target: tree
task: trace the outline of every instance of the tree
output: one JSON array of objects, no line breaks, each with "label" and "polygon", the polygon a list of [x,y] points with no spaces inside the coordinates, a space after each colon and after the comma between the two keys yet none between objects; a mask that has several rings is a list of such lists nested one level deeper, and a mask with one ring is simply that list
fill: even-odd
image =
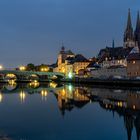
[{"label": "tree", "polygon": [[28,64],[27,65],[27,71],[34,71],[35,69],[35,65],[31,63],[30,63]]}]

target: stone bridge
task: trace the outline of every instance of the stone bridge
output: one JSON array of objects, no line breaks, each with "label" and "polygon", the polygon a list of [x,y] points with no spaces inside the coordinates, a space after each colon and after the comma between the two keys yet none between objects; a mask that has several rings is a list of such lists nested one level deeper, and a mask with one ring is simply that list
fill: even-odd
[{"label": "stone bridge", "polygon": [[1,70],[0,73],[0,79],[1,81],[16,80],[14,81],[20,82],[20,81],[22,82],[36,80],[41,82],[46,81],[59,81],[65,77],[63,73],[51,72],[41,72],[31,71],[27,71],[11,70]]}]

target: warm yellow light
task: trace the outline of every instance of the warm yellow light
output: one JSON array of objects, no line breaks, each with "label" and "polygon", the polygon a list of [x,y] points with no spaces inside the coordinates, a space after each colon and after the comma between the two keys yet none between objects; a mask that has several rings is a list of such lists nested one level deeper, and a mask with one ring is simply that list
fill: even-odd
[{"label": "warm yellow light", "polygon": [[119,101],[118,103],[117,103],[119,107],[120,105]]},{"label": "warm yellow light", "polygon": [[39,86],[39,82],[36,80],[32,81],[30,84],[29,82],[29,86],[35,88]]},{"label": "warm yellow light", "polygon": [[9,85],[14,85],[12,86],[16,85],[16,84],[15,80],[8,80]]},{"label": "warm yellow light", "polygon": [[134,64],[137,62],[133,61],[133,65]]},{"label": "warm yellow light", "polygon": [[50,69],[46,67],[40,69],[42,72],[46,72]]},{"label": "warm yellow light", "polygon": [[26,96],[25,92],[21,91],[20,94],[20,98],[21,102],[24,102],[26,97]]},{"label": "warm yellow light", "polygon": [[136,106],[134,104],[133,107],[134,111],[136,108]]},{"label": "warm yellow light", "polygon": [[65,73],[65,69],[66,68],[62,67],[61,72]]},{"label": "warm yellow light", "polygon": [[48,93],[47,90],[42,90],[41,93],[42,98],[43,97],[47,97]]},{"label": "warm yellow light", "polygon": [[64,97],[66,94],[65,88],[64,90],[63,88],[61,95]]},{"label": "warm yellow light", "polygon": [[46,100],[47,98],[48,93],[47,90],[43,90],[45,89],[41,90],[41,92],[42,100]]},{"label": "warm yellow light", "polygon": [[24,66],[20,66],[19,69],[21,71],[25,71],[26,69],[26,67]]},{"label": "warm yellow light", "polygon": [[0,64],[0,70],[4,69],[3,68],[2,64],[1,66]]},{"label": "warm yellow light", "polygon": [[0,94],[0,102],[2,102],[3,98],[3,96],[1,92]]},{"label": "warm yellow light", "polygon": [[56,88],[57,84],[58,83],[52,82],[50,83],[50,87],[55,88]]},{"label": "warm yellow light", "polygon": [[122,101],[121,103],[120,101],[120,107],[124,106],[123,105]]}]

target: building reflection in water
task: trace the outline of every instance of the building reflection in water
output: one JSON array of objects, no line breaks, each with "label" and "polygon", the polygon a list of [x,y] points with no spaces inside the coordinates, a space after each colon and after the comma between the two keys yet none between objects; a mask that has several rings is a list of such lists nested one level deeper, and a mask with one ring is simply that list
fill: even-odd
[{"label": "building reflection in water", "polygon": [[40,83],[36,80],[34,80],[30,82],[29,85],[30,87],[35,88],[39,87]]},{"label": "building reflection in water", "polygon": [[[122,96],[119,94],[119,96],[113,94],[116,94],[112,92],[112,98],[111,98],[110,94],[108,98],[106,95],[106,98],[100,99],[100,101],[99,102],[101,107],[105,109],[114,112],[112,113],[116,112],[118,115],[123,117],[124,119],[124,125],[127,131],[128,140],[131,140],[133,128],[135,127],[137,135],[137,140],[139,140],[140,138],[140,95],[135,92],[137,91],[133,92],[128,91],[125,93],[126,92],[121,92]],[[122,97],[122,100],[119,100],[117,99],[121,97]]]},{"label": "building reflection in water", "polygon": [[30,94],[39,93],[42,99],[46,101],[47,97],[50,92],[52,92],[56,98],[58,103],[58,106],[63,116],[66,114],[64,113],[70,112],[75,108],[80,108],[84,107],[87,103],[93,103],[95,102],[99,104],[101,108],[105,109],[104,110],[112,112],[114,115],[115,111],[120,117],[123,117],[124,122],[124,126],[126,129],[128,140],[131,140],[132,134],[133,129],[135,128],[137,136],[137,140],[139,140],[140,138],[140,95],[139,91],[133,90],[110,89],[100,88],[96,88],[84,86],[74,86],[70,84],[64,85],[64,86],[56,84],[57,83],[50,83],[43,85],[37,82],[33,82],[29,84],[20,84],[22,85],[12,84],[0,85],[0,102],[4,101],[3,100],[3,95],[6,93],[11,93],[11,92],[15,93],[19,93],[20,100],[23,104],[24,103],[26,98],[27,93]]},{"label": "building reflection in water", "polygon": [[85,87],[75,87],[75,88],[71,85],[65,85],[64,88],[56,92],[55,95],[58,101],[58,105],[60,110],[61,110],[62,115],[65,115],[66,111],[73,111],[71,110],[75,107],[77,108],[81,108],[84,106],[88,103],[96,102],[104,109],[108,111],[112,111],[112,113],[116,112],[120,117],[123,117],[124,121],[124,125],[126,129],[128,138],[128,140],[131,140],[132,135],[132,131],[134,127],[135,127],[137,135],[137,140],[139,140],[140,138],[140,94],[135,91],[118,90],[108,89],[104,89]]},{"label": "building reflection in water", "polygon": [[58,101],[58,105],[60,110],[61,110],[62,115],[65,115],[65,112],[66,110],[71,111],[74,107],[81,108],[85,105],[90,101],[89,97],[85,96],[87,95],[83,93],[86,92],[82,89],[77,87],[74,88],[71,84],[67,85],[66,85],[62,88],[64,89],[58,90],[58,91],[54,93]]}]

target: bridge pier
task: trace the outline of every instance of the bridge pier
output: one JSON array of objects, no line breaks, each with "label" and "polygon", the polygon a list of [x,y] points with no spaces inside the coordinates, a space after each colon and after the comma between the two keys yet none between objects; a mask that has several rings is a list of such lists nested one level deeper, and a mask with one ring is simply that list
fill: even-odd
[{"label": "bridge pier", "polygon": [[50,80],[48,75],[40,75],[39,78],[39,82],[49,82]]},{"label": "bridge pier", "polygon": [[27,76],[25,75],[17,75],[17,78],[16,82],[28,82],[29,80]]}]

